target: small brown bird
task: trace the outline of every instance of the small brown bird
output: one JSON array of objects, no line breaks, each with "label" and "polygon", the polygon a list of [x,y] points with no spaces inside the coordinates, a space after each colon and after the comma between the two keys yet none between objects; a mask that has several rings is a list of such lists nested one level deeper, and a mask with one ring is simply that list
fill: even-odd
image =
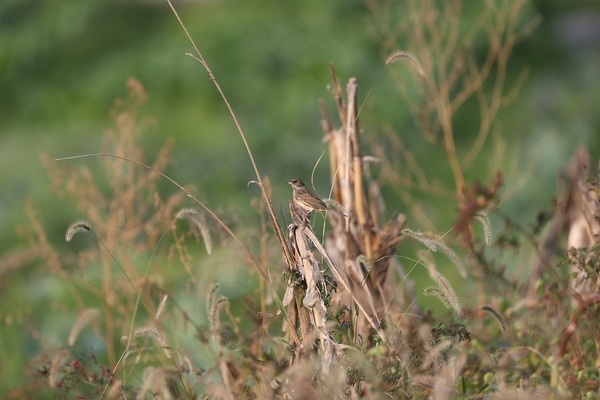
[{"label": "small brown bird", "polygon": [[316,211],[330,211],[343,216],[347,216],[345,214],[329,208],[327,206],[324,202],[313,194],[305,185],[300,179],[293,179],[288,182],[291,186],[293,190],[293,200],[296,205],[305,210],[309,212]]}]

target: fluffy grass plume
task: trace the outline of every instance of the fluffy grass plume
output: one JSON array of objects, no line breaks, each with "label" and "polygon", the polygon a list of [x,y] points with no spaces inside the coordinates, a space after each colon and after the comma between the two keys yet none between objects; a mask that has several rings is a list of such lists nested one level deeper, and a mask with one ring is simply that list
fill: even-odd
[{"label": "fluffy grass plume", "polygon": [[212,241],[206,220],[204,214],[196,209],[192,208],[183,208],[175,215],[175,219],[178,220],[185,219],[202,237],[208,254],[211,254],[212,250]]},{"label": "fluffy grass plume", "polygon": [[63,348],[53,359],[50,366],[48,374],[48,381],[50,387],[55,387],[57,383],[57,378],[60,372],[62,367],[65,360],[69,355],[69,351]]},{"label": "fluffy grass plume", "polygon": [[424,288],[423,294],[436,297],[443,302],[446,307],[448,308],[452,308],[452,306],[448,298],[444,292],[438,288],[436,287],[429,287],[425,289]]},{"label": "fluffy grass plume", "polygon": [[440,239],[435,239],[428,237],[423,233],[413,231],[409,229],[404,229],[400,232],[406,236],[414,239],[427,246],[430,251],[435,252],[439,249],[443,253],[448,257],[457,268],[462,278],[467,278],[467,273],[464,265],[456,253]]},{"label": "fluffy grass plume", "polygon": [[134,332],[134,337],[150,337],[154,341],[159,344],[162,349],[163,349],[164,353],[167,358],[172,358],[171,354],[168,348],[168,343],[162,334],[154,327],[148,326],[140,328]]},{"label": "fluffy grass plume", "polygon": [[157,309],[155,316],[155,320],[159,320],[159,319],[163,312],[166,306],[167,301],[169,296],[166,294],[165,293]]},{"label": "fluffy grass plume", "polygon": [[487,213],[481,212],[476,214],[475,219],[480,222],[483,228],[485,240],[486,245],[489,246],[492,244],[492,233],[491,222]]},{"label": "fluffy grass plume", "polygon": [[467,278],[467,273],[465,267],[461,260],[455,252],[443,242],[439,241],[438,244],[440,251],[444,253],[452,262],[456,267],[460,274],[462,278]]},{"label": "fluffy grass plume", "polygon": [[486,305],[480,307],[480,309],[492,314],[500,326],[503,332],[507,330],[507,325],[506,320],[503,315],[490,306]]},{"label": "fluffy grass plume", "polygon": [[458,315],[462,317],[462,310],[457,295],[449,281],[442,275],[436,272],[434,272],[432,276],[438,288],[447,300],[450,307],[455,310]]},{"label": "fluffy grass plume", "polygon": [[398,62],[407,62],[411,64],[415,68],[421,78],[426,76],[424,69],[420,63],[417,59],[415,55],[409,52],[397,50],[393,52],[386,58],[385,63],[387,65]]},{"label": "fluffy grass plume", "polygon": [[402,229],[401,234],[414,239],[418,241],[427,247],[431,252],[436,252],[438,247],[438,242],[435,240],[426,236],[423,232],[416,232],[409,229]]},{"label": "fluffy grass plume", "polygon": [[66,242],[70,242],[75,235],[80,232],[85,232],[83,231],[91,232],[91,225],[86,221],[82,220],[78,220],[69,226],[65,234],[65,238]]},{"label": "fluffy grass plume", "polygon": [[69,335],[68,344],[69,346],[73,346],[82,329],[93,320],[100,314],[99,310],[95,308],[91,308],[84,311],[79,317],[74,324]]},{"label": "fluffy grass plume", "polygon": [[219,284],[213,284],[215,283],[211,284],[207,292],[206,299],[206,312],[209,319],[210,321],[210,317],[212,314],[212,309],[214,306],[216,294],[220,286]]}]

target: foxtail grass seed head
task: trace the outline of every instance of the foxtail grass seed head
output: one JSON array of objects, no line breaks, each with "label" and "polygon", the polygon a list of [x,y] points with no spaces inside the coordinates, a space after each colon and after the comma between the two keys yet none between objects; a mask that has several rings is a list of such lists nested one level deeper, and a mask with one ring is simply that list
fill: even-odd
[{"label": "foxtail grass seed head", "polygon": [[51,388],[56,386],[58,376],[65,360],[70,354],[68,350],[63,349],[53,358],[48,374],[48,381]]},{"label": "foxtail grass seed head", "polygon": [[503,332],[507,330],[507,324],[506,320],[503,315],[490,306],[486,305],[480,307],[480,309],[492,314],[500,326]]},{"label": "foxtail grass seed head", "polygon": [[84,311],[79,317],[74,324],[71,330],[68,341],[68,346],[73,346],[82,329],[93,320],[100,314],[99,310],[95,308],[91,308]]},{"label": "foxtail grass seed head", "polygon": [[436,240],[429,238],[424,234],[420,232],[416,232],[409,229],[402,229],[401,234],[414,239],[418,241],[427,247],[431,252],[436,252],[438,248],[438,243]]},{"label": "foxtail grass seed head", "polygon": [[219,313],[221,309],[229,304],[229,300],[226,297],[222,296],[214,302],[210,311],[209,318],[210,327],[215,332],[219,326]]},{"label": "foxtail grass seed head", "polygon": [[400,232],[406,236],[414,239],[427,246],[430,251],[435,252],[439,249],[442,252],[448,257],[457,268],[462,278],[467,278],[467,273],[464,265],[456,253],[447,245],[440,239],[436,239],[427,237],[424,233],[418,232],[413,231],[409,229],[404,229]]},{"label": "foxtail grass seed head", "polygon": [[192,228],[198,231],[202,237],[207,253],[211,255],[212,249],[212,241],[206,220],[204,214],[197,210],[193,208],[182,208],[175,216],[176,220],[186,219]]},{"label": "foxtail grass seed head", "polygon": [[66,242],[70,242],[74,236],[76,234],[80,232],[85,232],[83,231],[91,232],[91,225],[86,221],[82,220],[78,220],[69,226],[66,232],[65,237]]},{"label": "foxtail grass seed head", "polygon": [[217,284],[211,283],[207,292],[206,303],[206,312],[210,319],[211,311],[214,305],[215,301],[216,293],[221,285]]},{"label": "foxtail grass seed head", "polygon": [[442,275],[437,272],[433,274],[433,278],[438,288],[447,300],[450,307],[455,310],[458,315],[462,317],[462,310],[457,295],[449,281]]},{"label": "foxtail grass seed head", "polygon": [[168,295],[166,294],[165,293],[157,309],[155,317],[155,320],[159,320],[159,319],[162,314],[164,310],[168,299]]},{"label": "foxtail grass seed head", "polygon": [[188,356],[184,354],[180,354],[180,362],[181,370],[186,372],[190,372],[191,373],[196,370]]},{"label": "foxtail grass seed head", "polygon": [[162,334],[154,327],[150,326],[146,326],[139,329],[134,332],[134,337],[149,337],[158,344],[159,344],[167,358],[172,358],[171,354],[168,348],[168,343]]},{"label": "foxtail grass seed head", "polygon": [[425,77],[426,75],[424,69],[420,63],[417,59],[415,55],[409,52],[397,50],[389,55],[384,63],[387,65],[398,62],[407,62],[411,64],[416,70],[420,77]]},{"label": "foxtail grass seed head", "polygon": [[438,242],[439,250],[444,253],[452,262],[456,267],[460,274],[462,278],[467,278],[467,273],[465,267],[461,260],[455,252],[443,242]]},{"label": "foxtail grass seed head", "polygon": [[448,309],[452,308],[451,304],[447,296],[439,289],[435,287],[429,287],[425,289],[424,290],[423,294],[437,297],[440,301],[441,300]]},{"label": "foxtail grass seed head", "polygon": [[487,213],[481,212],[475,215],[476,220],[478,220],[482,225],[484,233],[485,241],[486,245],[489,246],[492,244],[492,231],[491,222],[489,217]]}]

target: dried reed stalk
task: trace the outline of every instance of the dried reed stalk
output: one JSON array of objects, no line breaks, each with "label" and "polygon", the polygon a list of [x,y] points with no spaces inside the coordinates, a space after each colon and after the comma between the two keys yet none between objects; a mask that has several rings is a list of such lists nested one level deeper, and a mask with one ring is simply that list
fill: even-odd
[{"label": "dried reed stalk", "polygon": [[353,325],[353,334],[356,340],[360,337],[365,340],[375,332],[384,341],[386,336],[380,325],[389,301],[384,291],[389,266],[405,220],[403,216],[385,222],[383,203],[378,185],[365,172],[365,161],[362,155],[358,124],[357,101],[358,84],[356,78],[351,78],[346,86],[347,101],[343,99],[342,91],[333,67],[331,67],[335,101],[342,126],[335,129],[324,101],[320,102],[323,117],[322,123],[329,149],[333,200],[341,205],[348,218],[329,212],[332,229],[323,246],[310,225],[309,214],[290,201],[290,211],[293,222],[288,229],[288,239],[291,245],[293,259],[292,274],[297,280],[291,279],[283,302],[288,309],[291,324],[287,328],[298,333],[301,340],[299,354],[307,347],[307,341],[316,338],[320,339],[323,370],[327,369],[339,347],[328,333],[326,314],[333,312],[326,307],[322,290],[326,287],[315,251],[330,270],[338,285],[338,291],[333,295],[331,304],[337,308],[358,309]]},{"label": "dried reed stalk", "polygon": [[391,259],[405,221],[404,215],[392,220],[385,221],[385,208],[377,181],[371,180],[367,170],[366,161],[362,154],[359,125],[358,108],[358,81],[354,78],[350,78],[346,86],[346,101],[344,101],[338,79],[333,67],[330,67],[334,91],[340,120],[343,126],[335,128],[323,103],[321,107],[323,121],[321,125],[325,132],[325,137],[329,143],[331,175],[334,198],[350,217],[346,220],[331,216],[332,232],[326,243],[327,252],[349,281],[349,286],[353,288],[352,296],[339,296],[340,306],[353,307],[356,303],[353,298],[358,299],[360,303],[369,305],[369,314],[361,312],[356,323],[356,334],[365,337],[371,325],[368,320],[380,321],[387,303],[384,291]]}]

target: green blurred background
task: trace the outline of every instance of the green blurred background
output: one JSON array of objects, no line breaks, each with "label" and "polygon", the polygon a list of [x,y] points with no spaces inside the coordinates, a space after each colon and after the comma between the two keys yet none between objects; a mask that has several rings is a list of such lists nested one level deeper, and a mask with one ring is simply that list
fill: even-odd
[{"label": "green blurred background", "polygon": [[[226,108],[201,65],[184,54],[193,50],[167,4],[161,1],[4,0],[0,5],[0,256],[24,244],[15,227],[26,222],[24,203],[29,198],[41,212],[41,221],[51,237],[62,242],[65,227],[80,216],[51,192],[47,173],[39,159],[42,153],[53,158],[101,151],[103,134],[111,125],[109,111],[116,98],[124,97],[126,80],[133,76],[142,82],[151,98],[143,113],[157,121],[141,138],[149,161],[168,138],[174,138],[173,158],[166,172],[180,183],[194,185],[210,207],[234,211],[242,218],[256,219],[250,200],[258,191],[246,184],[254,178],[247,155]],[[364,3],[350,0],[288,2],[282,1],[177,1],[178,10],[237,113],[262,172],[273,181],[275,206],[286,208],[289,189],[285,182],[295,176],[308,181],[313,167],[324,150],[317,99],[322,97],[330,101],[328,63],[333,63],[342,81],[357,76],[363,95],[377,81],[364,108],[362,127],[367,135],[383,138],[384,126],[411,127],[387,73],[380,76],[386,54],[372,31],[373,19]],[[540,209],[547,208],[556,189],[558,172],[579,144],[587,145],[596,160],[600,154],[600,6],[597,1],[538,0],[531,3],[528,12],[542,16],[541,26],[514,50],[508,74],[514,77],[525,65],[531,72],[518,100],[499,114],[498,126],[507,141],[506,178],[508,190],[516,184],[520,168],[533,167],[530,181],[501,204],[504,211],[528,225]],[[17,380],[25,362],[37,352],[32,339],[13,342],[20,326],[5,324],[8,315],[34,320],[45,310],[37,305],[49,299],[27,297],[25,291],[35,290],[36,266],[13,271],[1,266],[0,311],[2,323],[0,375],[8,382]],[[433,175],[448,168],[444,159],[427,157],[427,147],[416,144],[417,158],[426,161]],[[323,194],[327,191],[328,165],[322,161],[316,172],[317,189]],[[462,117],[455,132],[467,132],[479,123]],[[489,170],[480,176],[476,166],[467,175],[468,181],[490,178]],[[401,202],[388,197],[388,209],[402,210]],[[73,161],[95,168],[99,159]],[[457,215],[447,215],[440,225],[450,226]]]}]

